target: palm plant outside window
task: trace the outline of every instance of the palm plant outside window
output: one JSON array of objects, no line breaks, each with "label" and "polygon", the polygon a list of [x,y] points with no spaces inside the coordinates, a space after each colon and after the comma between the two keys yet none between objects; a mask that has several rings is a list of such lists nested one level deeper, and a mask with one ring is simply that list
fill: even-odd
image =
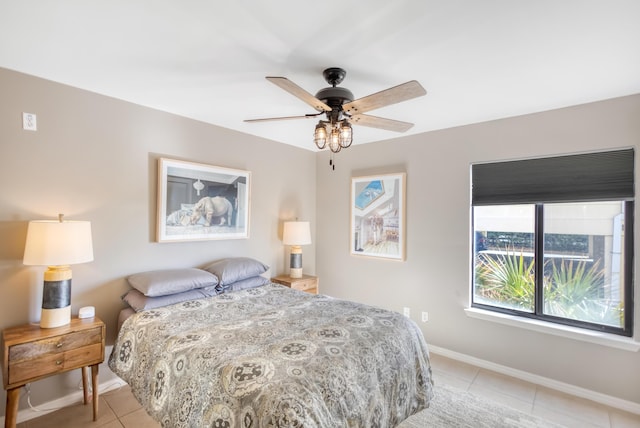
[{"label": "palm plant outside window", "polygon": [[[473,256],[472,306],[490,310],[628,336],[632,335],[633,308],[631,267],[633,258],[633,150],[479,165],[472,166],[473,200],[472,214],[473,228]],[[616,182],[616,188],[594,185],[589,180],[599,183],[603,181]],[[593,172],[594,164],[602,171]]]}]

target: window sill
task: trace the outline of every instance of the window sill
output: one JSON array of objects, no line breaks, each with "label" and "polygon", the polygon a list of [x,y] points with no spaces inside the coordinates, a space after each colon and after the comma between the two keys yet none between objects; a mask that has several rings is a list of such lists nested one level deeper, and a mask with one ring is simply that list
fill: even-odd
[{"label": "window sill", "polygon": [[640,348],[640,343],[630,338],[605,333],[550,323],[538,320],[529,319],[490,311],[474,308],[467,308],[465,311],[466,315],[470,317],[517,327],[539,332],[610,347],[621,349],[626,351],[637,352]]}]

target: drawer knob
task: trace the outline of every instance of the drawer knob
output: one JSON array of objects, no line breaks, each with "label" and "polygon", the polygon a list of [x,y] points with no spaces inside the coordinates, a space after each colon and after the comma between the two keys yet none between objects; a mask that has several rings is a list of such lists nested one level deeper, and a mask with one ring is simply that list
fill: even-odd
[{"label": "drawer knob", "polygon": [[61,343],[57,343],[56,346],[56,348],[60,348],[64,345]]},{"label": "drawer knob", "polygon": [[62,360],[56,360],[56,365],[58,365],[58,366],[62,364]]}]

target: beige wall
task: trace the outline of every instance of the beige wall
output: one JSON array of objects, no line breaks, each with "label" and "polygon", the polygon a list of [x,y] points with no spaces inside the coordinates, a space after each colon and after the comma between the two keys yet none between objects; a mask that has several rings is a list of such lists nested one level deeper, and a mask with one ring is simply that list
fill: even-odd
[{"label": "beige wall", "polygon": [[[10,71],[0,68],[0,329],[39,319],[43,268],[23,266],[22,260],[28,220],[54,218],[61,211],[67,218],[92,221],[95,261],[73,267],[72,309],[75,314],[80,306],[94,305],[98,316],[107,323],[108,346],[113,344],[121,296],[128,288],[124,277],[135,272],[163,268],[200,266],[218,258],[237,255],[254,257],[270,265],[270,274],[283,273],[287,266],[286,250],[280,239],[282,220],[294,219],[309,220],[315,227],[315,153],[261,139]],[[250,239],[181,243],[155,243],[156,187],[156,159],[161,156],[247,170],[252,172]],[[78,371],[34,383],[32,387],[32,402],[36,405],[77,391],[80,377]],[[37,113],[38,131],[34,133],[22,130],[22,112]],[[313,245],[304,248],[305,271],[315,272],[315,253]],[[105,364],[101,368],[101,380],[107,380],[111,374]],[[0,416],[5,411],[5,392],[0,391]]]},{"label": "beige wall", "polygon": [[[317,160],[317,235],[321,237],[317,245],[317,272],[321,279],[323,292],[338,297],[356,300],[399,311],[405,306],[411,308],[413,320],[419,321],[419,312],[428,310],[430,321],[425,324],[419,323],[428,342],[432,345],[505,366],[640,404],[640,354],[531,331],[468,317],[463,310],[468,306],[470,282],[470,164],[476,162],[530,157],[625,147],[637,147],[640,143],[640,95],[536,114],[456,128],[351,148],[338,154],[336,170],[328,168],[328,153],[319,154]],[[349,207],[350,177],[389,172],[407,172],[407,256],[404,262],[362,258],[349,255]],[[636,292],[636,319],[640,319],[640,294]],[[640,244],[640,228],[636,222],[636,255]],[[640,265],[636,256],[635,273]],[[640,322],[636,321],[636,333],[640,328]]]}]

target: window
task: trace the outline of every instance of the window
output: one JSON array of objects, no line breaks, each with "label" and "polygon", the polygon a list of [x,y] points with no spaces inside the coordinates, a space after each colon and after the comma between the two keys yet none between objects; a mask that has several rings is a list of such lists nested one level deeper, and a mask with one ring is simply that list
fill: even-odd
[{"label": "window", "polygon": [[634,150],[615,151],[517,161],[472,165],[473,272],[472,303],[474,307],[627,336],[632,336],[633,314],[633,293],[632,268],[633,262]]}]

